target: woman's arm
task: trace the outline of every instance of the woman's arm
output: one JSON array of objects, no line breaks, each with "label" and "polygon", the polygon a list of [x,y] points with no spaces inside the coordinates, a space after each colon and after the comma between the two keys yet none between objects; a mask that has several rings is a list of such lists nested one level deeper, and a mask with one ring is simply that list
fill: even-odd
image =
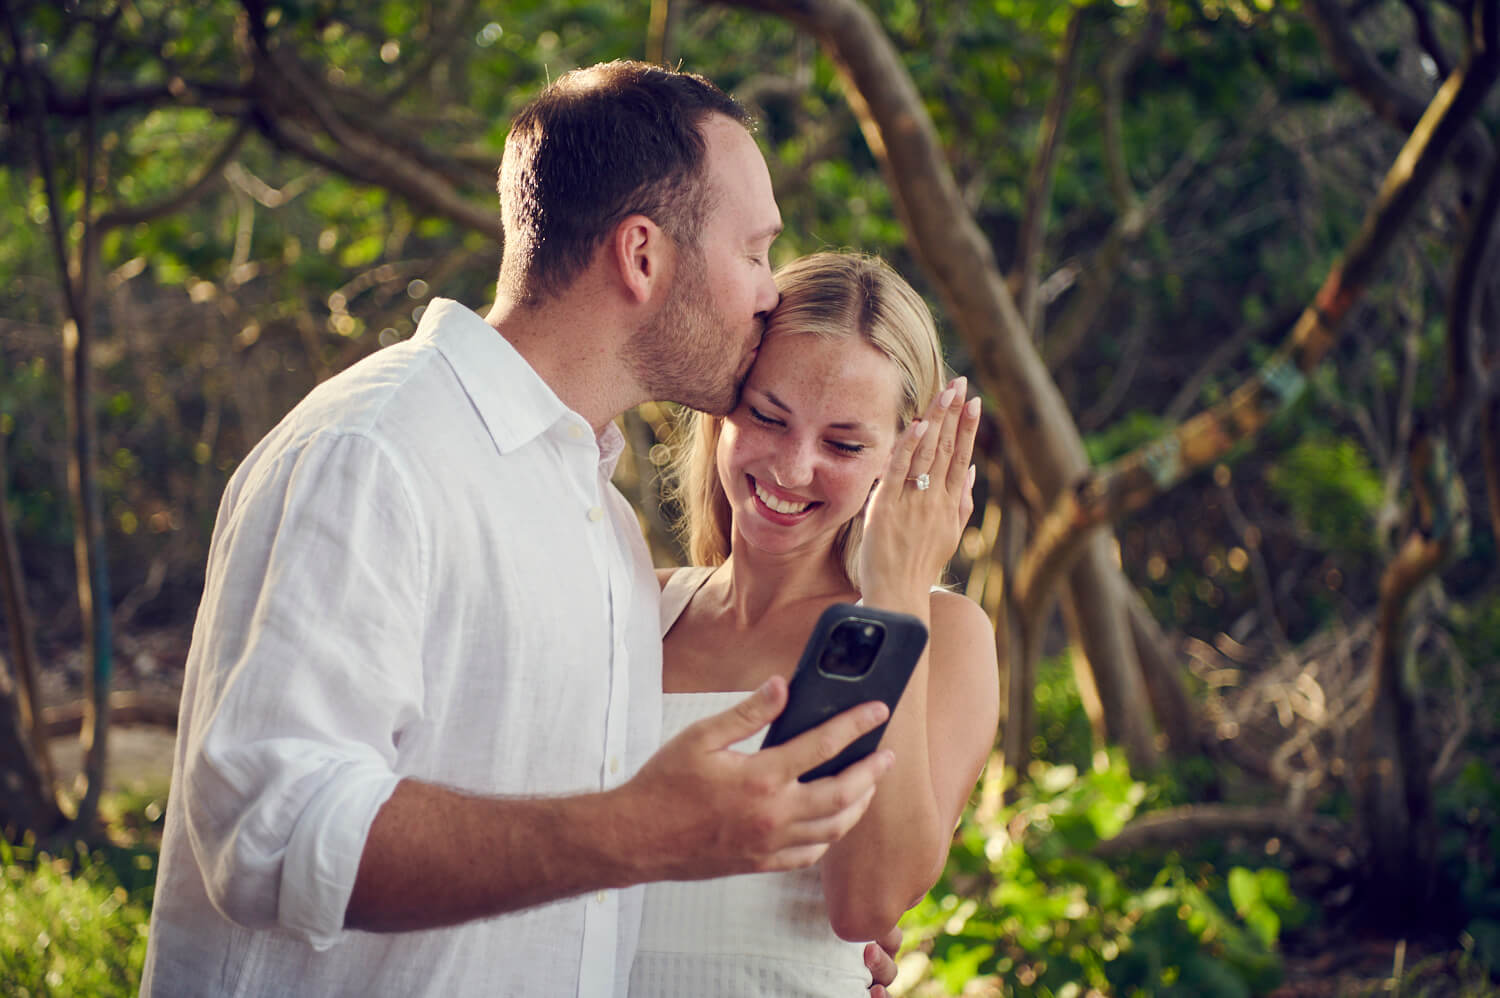
[{"label": "woman's arm", "polygon": [[[998,714],[998,669],[993,629],[980,607],[961,596],[929,590],[955,548],[972,510],[970,460],[979,418],[979,400],[964,401],[965,383],[961,378],[932,404],[921,427],[911,426],[895,446],[887,472],[868,503],[859,570],[862,596],[869,605],[912,613],[928,624],[930,639],[886,731],[881,747],[893,749],[895,761],[860,824],[824,858],[823,885],[832,925],[841,938],[865,940],[881,935],[931,886],[943,868],[955,823],[992,745]],[[930,487],[920,490],[912,480],[925,470]]]},{"label": "woman's arm", "polygon": [[895,752],[895,763],[880,785],[868,811],[852,831],[825,854],[821,877],[832,926],[842,938],[859,941],[875,938],[889,929],[936,881],[946,861],[953,831],[992,746],[998,721],[999,699],[998,666],[993,628],[980,606],[960,595],[938,591],[930,596],[930,642],[880,743]]}]

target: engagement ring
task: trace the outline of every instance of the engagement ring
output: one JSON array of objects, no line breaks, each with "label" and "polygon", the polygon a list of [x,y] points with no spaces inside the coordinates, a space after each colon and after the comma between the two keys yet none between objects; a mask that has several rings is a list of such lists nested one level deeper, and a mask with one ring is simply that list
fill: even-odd
[{"label": "engagement ring", "polygon": [[930,481],[929,474],[924,472],[920,474],[911,480],[918,491],[926,491],[930,486]]}]

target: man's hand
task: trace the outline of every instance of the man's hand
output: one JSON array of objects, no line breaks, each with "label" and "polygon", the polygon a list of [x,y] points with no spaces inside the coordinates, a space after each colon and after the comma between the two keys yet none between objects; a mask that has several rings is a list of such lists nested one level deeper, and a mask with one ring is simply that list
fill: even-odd
[{"label": "man's hand", "polygon": [[897,975],[898,969],[894,959],[902,944],[903,936],[899,927],[894,927],[878,939],[867,944],[864,951],[864,962],[872,977],[872,983],[869,989],[870,998],[887,998],[888,993],[886,987],[892,983]]},{"label": "man's hand", "polygon": [[804,784],[797,776],[837,755],[846,745],[886,720],[889,709],[875,701],[851,708],[782,745],[748,755],[730,747],[766,726],[785,707],[787,682],[778,675],[730,710],[692,724],[660,749],[630,781],[614,792],[621,798],[621,816],[639,835],[638,867],[629,881],[701,879],[740,873],[788,870],[812,865],[861,818],[873,795],[876,782],[894,760],[890,751],[878,751],[836,775]]}]

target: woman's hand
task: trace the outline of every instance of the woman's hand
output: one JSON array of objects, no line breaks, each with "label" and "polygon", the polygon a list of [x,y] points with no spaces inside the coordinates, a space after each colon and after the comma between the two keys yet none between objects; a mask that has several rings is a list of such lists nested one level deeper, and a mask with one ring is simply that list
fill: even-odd
[{"label": "woman's hand", "polygon": [[973,509],[973,470],[970,464],[979,421],[980,398],[966,399],[967,379],[959,377],[936,398],[921,420],[915,421],[897,439],[885,474],[872,492],[864,514],[864,532],[859,559],[860,588],[869,599],[874,592],[925,592],[937,579],[953,553]]}]

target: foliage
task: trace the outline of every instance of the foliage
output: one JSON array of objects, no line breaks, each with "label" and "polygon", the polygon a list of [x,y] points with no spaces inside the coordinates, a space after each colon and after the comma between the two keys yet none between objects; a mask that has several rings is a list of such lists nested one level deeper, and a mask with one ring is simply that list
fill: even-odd
[{"label": "foliage", "polygon": [[1089,769],[1036,762],[1013,803],[987,818],[969,814],[961,827],[944,878],[904,920],[908,943],[930,950],[927,969],[912,995],[957,994],[976,975],[994,979],[1005,993],[1079,997],[1087,991],[1121,995],[1235,996],[1267,993],[1281,976],[1275,946],[1284,925],[1305,914],[1282,870],[1271,868],[1190,873],[1178,858],[1112,865],[1092,854],[1098,843],[1115,835],[1152,795],[1145,784],[1132,780],[1120,756],[1100,754]]},{"label": "foliage", "polygon": [[1457,885],[1457,909],[1468,921],[1462,930],[1470,942],[1473,958],[1481,965],[1500,976],[1500,778],[1493,767],[1476,758],[1465,764],[1455,779],[1438,786],[1435,804],[1440,817],[1439,867],[1449,882]]},{"label": "foliage", "polygon": [[29,843],[13,847],[0,837],[0,875],[4,888],[0,893],[0,992],[15,998],[87,995],[94,996],[131,995],[137,993],[145,953],[155,870],[155,848],[143,846],[89,850],[78,844],[53,855]]},{"label": "foliage", "polygon": [[1367,552],[1374,546],[1373,516],[1382,499],[1382,485],[1364,450],[1353,440],[1318,431],[1299,441],[1275,466],[1269,476],[1272,487],[1289,505],[1298,521],[1327,549],[1337,552]]}]

